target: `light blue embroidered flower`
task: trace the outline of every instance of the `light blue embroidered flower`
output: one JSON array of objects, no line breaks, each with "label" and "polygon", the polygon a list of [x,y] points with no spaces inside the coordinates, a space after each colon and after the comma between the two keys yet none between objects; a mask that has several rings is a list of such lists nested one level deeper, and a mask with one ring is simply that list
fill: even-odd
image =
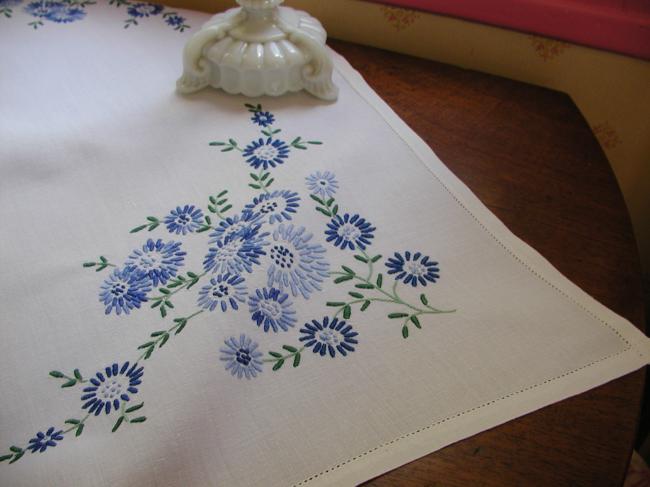
[{"label": "light blue embroidered flower", "polygon": [[281,224],[273,233],[273,242],[269,251],[269,257],[270,263],[267,270],[268,282],[268,287],[276,287],[283,291],[290,290],[293,296],[302,295],[305,299],[309,299],[310,294],[321,289],[321,283],[329,277],[329,263],[325,258],[325,249],[319,244],[309,244],[313,234],[305,233],[305,227],[295,227],[291,224],[287,225]]},{"label": "light blue embroidered flower", "polygon": [[174,27],[175,30],[179,30],[183,31],[185,27],[187,27],[185,24],[186,19],[185,18],[175,14],[171,15],[169,15],[165,18],[165,22],[170,26]]},{"label": "light blue embroidered flower", "polygon": [[294,309],[288,295],[275,288],[265,289],[257,289],[256,292],[249,297],[249,307],[253,321],[255,321],[258,327],[263,326],[264,333],[271,329],[275,332],[278,332],[278,328],[286,332],[289,327],[293,327],[296,321]]},{"label": "light blue embroidered flower", "polygon": [[290,150],[288,145],[284,142],[278,139],[273,140],[270,136],[266,141],[261,138],[257,141],[252,141],[244,150],[242,154],[248,164],[257,170],[261,167],[266,171],[270,165],[273,169],[278,165],[283,164],[284,160],[288,157]]},{"label": "light blue embroidered flower", "polygon": [[141,2],[143,3],[134,3],[129,5],[127,9],[128,15],[138,18],[153,16],[160,14],[163,10],[163,6],[155,3]]},{"label": "light blue embroidered flower", "polygon": [[330,198],[335,194],[339,187],[334,173],[327,171],[322,173],[318,171],[307,177],[306,176],[307,186],[311,193],[326,200]]},{"label": "light blue embroidered flower", "polygon": [[126,269],[115,269],[111,275],[105,280],[100,289],[99,300],[106,306],[105,310],[105,314],[110,314],[114,309],[118,316],[123,312],[128,315],[133,308],[139,309],[142,302],[147,302],[147,293],[151,291],[151,279],[147,275],[135,270],[124,268]]},{"label": "light blue embroidered flower", "polygon": [[393,257],[388,258],[385,264],[388,269],[388,274],[396,274],[395,279],[402,280],[406,284],[411,284],[414,288],[419,284],[426,287],[427,281],[434,283],[440,278],[439,272],[438,263],[430,260],[430,257],[426,256],[419,252],[413,254],[409,251],[405,251],[404,256],[396,252]]},{"label": "light blue embroidered flower", "polygon": [[262,353],[258,349],[258,344],[242,333],[239,338],[231,337],[224,342],[227,347],[219,349],[221,353],[220,360],[225,362],[225,369],[238,378],[246,377],[247,380],[256,377],[258,373],[262,373]]},{"label": "light blue embroidered flower", "polygon": [[297,193],[287,190],[277,190],[270,193],[266,193],[254,198],[252,203],[247,204],[244,211],[252,213],[256,217],[268,221],[269,224],[279,223],[283,221],[292,219],[291,214],[295,214],[299,206],[300,198]]},{"label": "light blue embroidered flower", "polygon": [[258,234],[259,226],[257,228],[229,238],[220,239],[213,243],[216,246],[210,247],[203,263],[205,272],[211,271],[218,274],[224,274],[229,273],[238,275],[244,272],[252,272],[252,266],[260,264],[259,257],[267,253],[262,249],[269,243],[265,240],[269,233]]},{"label": "light blue embroidered flower", "polygon": [[208,309],[213,312],[219,306],[224,313],[229,305],[234,310],[238,310],[238,302],[245,303],[245,299],[247,294],[246,287],[243,283],[245,279],[238,275],[232,275],[227,273],[211,279],[208,285],[204,286],[199,292],[198,305],[204,309]]},{"label": "light blue embroidered flower", "polygon": [[121,402],[129,402],[133,394],[137,394],[143,373],[143,367],[138,367],[137,361],[129,369],[129,362],[127,361],[120,367],[117,362],[96,373],[94,377],[90,378],[91,385],[83,389],[83,394],[80,399],[83,402],[82,409],[87,409],[89,414],[93,413],[97,416],[103,411],[108,415],[112,410],[119,411]]},{"label": "light blue embroidered flower", "polygon": [[171,210],[170,214],[163,220],[167,228],[170,233],[183,234],[192,233],[202,226],[204,216],[202,210],[192,205],[186,205],[183,207],[177,206],[176,208]]},{"label": "light blue embroidered flower", "polygon": [[209,243],[215,243],[219,240],[230,238],[245,237],[248,233],[260,231],[261,225],[256,224],[261,218],[262,214],[255,214],[249,211],[245,211],[240,215],[236,215],[233,217],[228,217],[220,221],[214,231],[210,233]]},{"label": "light blue embroidered flower", "polygon": [[86,11],[82,8],[75,6],[64,4],[59,8],[51,9],[49,13],[44,17],[47,19],[54,22],[61,23],[68,23],[83,19],[86,15]]},{"label": "light blue embroidered flower", "polygon": [[181,243],[172,241],[164,242],[159,238],[156,242],[152,239],[148,239],[141,249],[134,250],[125,264],[125,269],[134,269],[143,273],[148,276],[154,288],[161,284],[165,285],[169,278],[175,276],[179,268],[183,266],[186,253],[181,250]]},{"label": "light blue embroidered flower", "polygon": [[266,127],[273,124],[275,120],[274,115],[267,111],[266,112],[262,111],[256,111],[251,119],[254,123],[262,127]]},{"label": "light blue embroidered flower", "polygon": [[347,248],[353,250],[357,247],[363,250],[372,243],[369,241],[374,237],[373,233],[376,229],[367,221],[356,214],[352,216],[346,213],[343,217],[336,215],[327,225],[327,229],[325,232],[328,242],[333,242],[334,246],[339,247],[343,250]]},{"label": "light blue embroidered flower", "polygon": [[51,427],[44,433],[39,431],[34,438],[29,440],[29,444],[26,448],[30,450],[34,453],[38,452],[42,453],[49,447],[54,447],[57,445],[57,441],[61,441],[64,438],[62,430],[55,431],[55,427]]},{"label": "light blue embroidered flower", "polygon": [[337,317],[331,320],[327,317],[323,317],[322,323],[313,319],[311,323],[305,323],[304,328],[299,329],[302,335],[299,339],[308,348],[313,347],[313,352],[324,356],[327,352],[333,359],[336,355],[337,350],[341,355],[346,356],[348,352],[355,352],[353,345],[358,344],[357,337],[358,333],[354,331],[351,325],[347,325],[345,321],[339,321]]}]

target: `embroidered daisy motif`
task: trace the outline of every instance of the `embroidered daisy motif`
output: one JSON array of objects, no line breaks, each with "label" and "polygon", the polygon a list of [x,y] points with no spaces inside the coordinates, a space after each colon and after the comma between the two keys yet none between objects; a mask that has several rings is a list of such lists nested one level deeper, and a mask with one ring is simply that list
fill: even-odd
[{"label": "embroidered daisy motif", "polygon": [[343,250],[347,248],[354,251],[357,246],[362,250],[371,244],[370,240],[374,237],[373,233],[376,229],[367,221],[356,213],[352,216],[346,213],[343,217],[336,215],[327,226],[326,234],[328,242],[333,242],[334,246],[339,247]]},{"label": "embroidered daisy motif", "polygon": [[336,192],[339,186],[334,174],[329,171],[326,171],[322,173],[319,171],[305,178],[307,182],[307,186],[311,193],[325,199],[331,198]]},{"label": "embroidered daisy motif", "polygon": [[305,233],[305,227],[295,227],[291,224],[287,225],[281,224],[273,233],[273,241],[268,252],[270,263],[267,270],[268,282],[268,287],[276,287],[282,291],[289,290],[293,296],[302,295],[305,299],[309,299],[310,294],[321,289],[320,284],[329,277],[329,264],[325,257],[325,249],[319,244],[309,244],[313,234]]},{"label": "embroidered daisy motif", "polygon": [[269,166],[273,168],[283,163],[287,158],[290,151],[289,146],[284,142],[278,139],[274,140],[270,137],[265,140],[261,138],[257,141],[252,141],[244,150],[242,154],[248,164],[257,170],[261,167],[266,171]]},{"label": "embroidered daisy motif", "polygon": [[299,206],[300,198],[297,193],[287,190],[277,190],[270,193],[266,193],[254,198],[252,203],[247,204],[244,211],[252,213],[257,218],[263,220],[267,220],[269,224],[279,223],[286,220],[291,220],[293,214],[295,214]]},{"label": "embroidered daisy motif", "polygon": [[274,115],[267,111],[266,112],[262,111],[256,111],[251,119],[254,123],[262,127],[266,127],[273,124],[275,120]]},{"label": "embroidered daisy motif", "polygon": [[255,214],[249,211],[245,211],[240,215],[236,215],[233,217],[228,217],[221,221],[215,229],[209,236],[210,238],[209,243],[216,243],[218,240],[229,239],[240,237],[245,237],[247,233],[255,232],[259,231],[261,225],[256,225],[262,215],[260,214]]},{"label": "embroidered daisy motif", "polygon": [[85,17],[86,13],[82,8],[76,7],[60,1],[34,1],[26,5],[24,9],[25,12],[37,18],[44,18],[51,21],[59,23],[67,23],[79,20]]},{"label": "embroidered daisy motif", "polygon": [[33,453],[39,452],[42,453],[49,447],[54,447],[57,445],[57,441],[61,441],[64,438],[62,430],[55,431],[55,427],[51,427],[44,433],[39,431],[34,438],[30,439],[27,448]]},{"label": "embroidered daisy motif", "polygon": [[311,323],[307,323],[299,330],[302,334],[298,341],[304,342],[305,347],[312,348],[313,352],[325,356],[328,352],[331,358],[335,358],[337,350],[341,356],[346,356],[348,352],[355,352],[353,345],[358,344],[357,337],[358,333],[354,331],[351,325],[347,325],[345,321],[339,321],[337,317],[331,320],[325,316],[321,322],[313,319]]},{"label": "embroidered daisy motif", "polygon": [[128,315],[133,308],[139,309],[142,303],[147,301],[147,293],[151,291],[151,279],[146,275],[139,271],[125,268],[126,269],[115,269],[111,275],[105,280],[100,289],[99,300],[106,306],[105,310],[105,314],[110,314],[114,309],[118,316],[123,312]]},{"label": "embroidered daisy motif", "polygon": [[179,206],[172,210],[169,215],[165,217],[164,222],[169,232],[173,233],[186,235],[188,233],[192,233],[201,227],[204,218],[202,210],[192,205],[185,205],[183,208]]},{"label": "embroidered daisy motif", "polygon": [[165,18],[165,21],[169,26],[174,27],[175,30],[179,30],[183,31],[185,27],[189,27],[185,24],[186,19],[185,18],[175,14],[169,15]]},{"label": "embroidered daisy motif", "polygon": [[204,270],[219,274],[224,274],[229,273],[238,275],[244,272],[252,272],[252,266],[260,264],[259,257],[267,254],[262,248],[269,244],[265,239],[269,233],[258,234],[257,228],[255,230],[230,238],[221,239],[214,242],[215,246],[211,247],[203,262]]},{"label": "embroidered daisy motif", "polygon": [[169,278],[175,276],[179,268],[183,266],[184,260],[186,253],[181,250],[181,243],[172,241],[164,242],[159,238],[156,242],[152,239],[148,239],[141,249],[135,249],[124,266],[128,269],[133,269],[141,272],[150,278],[154,288],[161,284],[165,285]]},{"label": "embroidered daisy motif", "polygon": [[258,327],[263,327],[264,332],[268,332],[271,328],[273,332],[278,332],[278,328],[287,332],[289,327],[293,327],[296,321],[295,314],[293,307],[288,295],[275,288],[258,289],[249,298],[249,307],[252,319],[256,323]]},{"label": "embroidered daisy motif", "polygon": [[402,280],[406,284],[411,284],[414,288],[419,284],[426,286],[428,282],[435,283],[440,277],[439,273],[438,262],[431,261],[429,257],[417,252],[413,254],[409,251],[405,251],[404,256],[396,252],[393,257],[388,258],[385,264],[388,269],[388,274],[395,274],[395,280]]},{"label": "embroidered daisy motif", "polygon": [[262,353],[258,349],[258,344],[242,333],[239,338],[231,337],[224,342],[226,347],[220,349],[221,355],[219,359],[225,363],[225,369],[230,372],[232,376],[235,376],[240,379],[244,377],[248,379],[256,377],[258,373],[262,373]]},{"label": "embroidered daisy motif", "polygon": [[129,362],[125,362],[121,367],[115,363],[98,372],[90,380],[91,385],[83,389],[83,394],[80,399],[83,402],[82,409],[87,409],[89,414],[94,413],[97,417],[103,410],[107,415],[113,410],[118,411],[122,402],[129,402],[133,394],[137,394],[143,373],[143,367],[138,367],[138,363],[134,363],[129,369]]},{"label": "embroidered daisy motif", "polygon": [[138,18],[153,16],[160,14],[163,10],[163,6],[158,4],[152,3],[133,3],[127,8],[127,12],[130,16]]},{"label": "embroidered daisy motif", "polygon": [[211,279],[208,285],[204,286],[199,293],[198,304],[201,308],[213,311],[218,307],[225,313],[229,305],[234,310],[238,310],[239,306],[237,302],[244,303],[247,292],[243,277],[237,275],[223,274]]}]

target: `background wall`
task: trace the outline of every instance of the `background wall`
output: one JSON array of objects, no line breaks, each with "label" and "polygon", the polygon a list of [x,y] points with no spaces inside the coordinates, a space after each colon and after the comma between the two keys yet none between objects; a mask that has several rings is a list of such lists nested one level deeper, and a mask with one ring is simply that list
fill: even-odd
[{"label": "background wall", "polygon": [[[611,163],[622,190],[632,218],[645,270],[650,276],[650,62],[622,55],[478,23],[417,11],[354,0],[286,0],[285,5],[307,10],[321,20],[331,37],[388,49],[543,86],[568,93],[586,118]],[[171,6],[214,12],[233,7],[236,2],[225,0],[168,0]]]}]

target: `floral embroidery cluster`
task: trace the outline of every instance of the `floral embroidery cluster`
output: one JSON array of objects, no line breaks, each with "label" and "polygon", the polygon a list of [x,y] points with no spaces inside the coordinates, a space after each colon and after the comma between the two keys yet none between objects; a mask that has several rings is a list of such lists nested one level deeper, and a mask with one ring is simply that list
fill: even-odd
[{"label": "floral embroidery cluster", "polygon": [[[350,321],[357,306],[362,313],[375,303],[394,307],[386,318],[400,321],[402,338],[409,337],[409,326],[422,327],[420,320],[423,316],[455,312],[431,307],[426,294],[421,294],[419,303],[408,302],[397,293],[399,285],[424,288],[440,280],[439,264],[419,251],[396,252],[384,261],[387,278],[375,269],[382,256],[369,254],[377,229],[367,218],[356,213],[341,211],[335,198],[340,185],[334,173],[317,171],[306,177],[305,184],[317,212],[326,218],[320,238],[293,222],[303,203],[300,193],[287,189],[270,189],[275,180],[272,173],[288,161],[294,150],[303,151],[322,142],[296,137],[289,143],[280,136],[282,130],[275,127],[276,116],[257,105],[247,104],[252,123],[260,128],[262,136],[243,146],[233,139],[209,143],[223,152],[238,151],[245,165],[252,169],[248,186],[257,192],[237,215],[227,215],[232,210],[227,189],[209,196],[205,209],[189,204],[174,206],[165,217],[148,216],[143,223],[132,229],[131,233],[162,231],[166,237],[147,239],[133,249],[119,267],[104,256],[82,264],[86,268],[109,272],[99,288],[98,299],[106,315],[125,316],[148,307],[157,309],[162,320],[176,310],[175,295],[195,289],[195,310],[190,314],[173,318],[170,326],[154,332],[139,346],[134,360],[110,364],[86,380],[78,368],[68,375],[55,369],[49,376],[62,381],[61,388],[80,388],[80,416],[66,419],[62,428],[52,427],[38,432],[24,447],[12,445],[0,461],[16,462],[27,452],[43,452],[55,446],[71,433],[80,436],[90,418],[102,414],[115,416],[114,433],[124,424],[143,423],[147,418],[136,414],[145,404],[136,401],[144,373],[143,363],[183,331],[198,316],[204,313],[248,313],[250,327],[236,336],[226,337],[218,351],[218,357],[226,372],[236,379],[254,379],[263,374],[266,366],[277,372],[288,362],[295,368],[301,365],[306,351],[312,357],[342,360],[355,352],[359,344],[359,334]],[[300,299],[308,300],[321,291],[325,282],[332,277],[335,284],[351,285],[345,299],[325,303],[336,310],[330,316],[299,317],[294,304]],[[187,271],[183,238],[196,238],[205,232],[206,248],[200,271]],[[295,334],[295,342],[265,353],[249,334]],[[342,265],[340,271],[331,271],[326,244],[331,245],[329,252],[351,252],[354,260],[366,265],[365,271]],[[249,275],[263,271],[265,286],[249,289]],[[384,283],[393,277],[392,287]]]},{"label": "floral embroidery cluster", "polygon": [[[71,23],[85,18],[87,14],[87,7],[96,4],[96,0],[33,0],[25,3],[23,11],[36,19],[27,24],[35,29],[45,25],[45,21],[63,24]],[[178,31],[182,32],[190,27],[186,23],[186,19],[173,11],[167,11],[161,4],[146,2],[134,2],[130,0],[110,0],[109,4],[117,7],[126,6],[127,18],[124,22],[124,28],[137,25],[139,21],[146,18],[160,16],[167,25]],[[0,14],[10,19],[14,13],[14,8],[22,4],[24,0],[0,0]]]}]

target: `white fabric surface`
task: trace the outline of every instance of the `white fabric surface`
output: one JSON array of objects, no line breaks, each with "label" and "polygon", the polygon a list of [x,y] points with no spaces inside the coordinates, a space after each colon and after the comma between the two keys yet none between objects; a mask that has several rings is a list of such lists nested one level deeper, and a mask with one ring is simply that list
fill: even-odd
[{"label": "white fabric surface", "polygon": [[[81,397],[91,382],[60,388],[67,380],[47,375],[54,369],[70,377],[77,367],[85,380],[114,363],[137,360],[151,333],[175,326],[172,320],[199,311],[200,290],[218,273],[209,272],[191,289],[176,293],[166,318],[150,306],[163,283],[148,292],[149,300],[127,314],[106,313],[98,295],[114,268],[81,267],[101,255],[121,268],[148,239],[182,242],[179,274],[202,273],[211,233],[170,234],[164,222],[152,231],[128,232],[151,216],[162,219],[178,206],[196,205],[218,225],[219,217],[208,212],[208,197],[228,189],[231,218],[260,194],[248,173],[257,173],[238,149],[224,152],[209,142],[235,140],[241,149],[263,136],[244,103],[259,103],[274,116],[274,140],[323,142],[293,148],[265,181],[275,178],[268,191],[285,190],[299,193],[299,207],[280,222],[260,218],[256,236],[235,237],[258,241],[266,255],[240,269],[248,296],[235,309],[203,311],[145,362],[143,375],[127,405],[145,404],[129,418],[145,416],[147,422],[124,424],[111,434],[120,411],[88,416],[80,438],[72,430],[55,446],[0,464],[0,485],[22,486],[350,485],[370,478],[458,440],[613,379],[647,364],[650,350],[647,339],[631,325],[571,284],[537,253],[511,234],[364,82],[343,58],[335,58],[339,102],[327,105],[305,94],[252,100],[208,90],[186,98],[174,94],[183,44],[208,16],[181,11],[190,27],[179,33],[164,22],[162,11],[122,29],[127,6],[89,5],[84,18],[68,23],[45,22],[34,31],[24,4],[12,7],[12,18],[0,19],[0,39],[6,47],[0,72],[0,270],[0,456],[12,454],[10,445],[26,448],[39,431],[67,429],[65,419],[84,419]],[[322,357],[307,346],[296,368],[291,357],[276,371],[265,361],[254,378],[238,378],[225,370],[224,340],[246,333],[270,361],[269,350],[291,355],[282,345],[305,346],[305,323],[334,316],[338,309],[325,303],[354,300],[349,291],[389,300],[395,277],[384,264],[389,256],[421,253],[439,263],[439,280],[415,287],[400,281],[397,291],[406,304],[375,300],[364,313],[353,303],[348,321],[359,335],[347,337],[352,350]],[[365,279],[367,266],[353,257],[360,253],[327,241],[328,217],[316,211],[306,178],[319,171],[336,175],[339,216],[359,214],[372,224],[368,256],[383,255],[374,265],[372,283],[381,271],[384,292],[353,287],[364,282],[356,278],[337,284],[322,276],[326,261],[333,273],[347,265]],[[305,295],[268,278],[274,247],[282,243],[282,234],[303,228],[314,236],[293,254],[304,269],[296,281],[306,283]],[[250,298],[258,288],[280,287],[295,314],[284,314],[294,326],[265,331],[253,321]],[[418,315],[421,330],[410,321],[406,340],[401,325],[416,309],[428,311],[419,299],[425,292],[430,306],[456,312]],[[405,313],[407,318],[388,318],[388,313]]]}]

